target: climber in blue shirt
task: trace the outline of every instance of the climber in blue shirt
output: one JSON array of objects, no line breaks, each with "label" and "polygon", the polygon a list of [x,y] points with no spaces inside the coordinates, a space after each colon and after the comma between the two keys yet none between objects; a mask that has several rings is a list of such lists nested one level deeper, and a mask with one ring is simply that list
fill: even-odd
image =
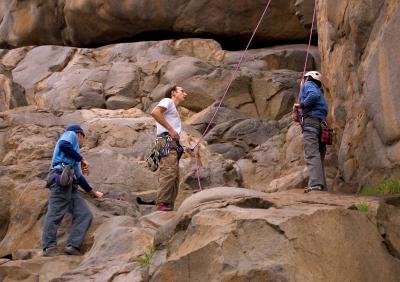
[{"label": "climber in blue shirt", "polygon": [[324,168],[324,160],[326,152],[326,145],[320,142],[321,126],[321,122],[326,120],[328,111],[328,107],[322,91],[322,77],[320,73],[316,71],[309,71],[304,76],[305,82],[300,95],[299,103],[294,104],[293,108],[294,114],[298,113],[299,109],[301,110],[301,122],[303,130],[304,144],[304,154],[307,165],[309,178],[308,185],[305,189],[306,193],[313,191],[321,191],[327,189]]},{"label": "climber in blue shirt", "polygon": [[302,110],[302,119],[309,117],[316,118],[320,120],[320,121],[325,120],[328,112],[328,107],[322,92],[321,87],[321,83],[317,80],[306,77],[306,80],[303,87],[302,91],[301,91],[299,108]]},{"label": "climber in blue shirt", "polygon": [[53,154],[51,165],[51,170],[62,170],[66,164],[70,165],[74,170],[75,178],[78,183],[86,192],[90,193],[92,189],[82,174],[81,170],[81,166],[87,173],[89,166],[87,162],[80,154],[80,145],[79,143],[84,141],[78,141],[84,139],[85,135],[82,129],[79,125],[70,125],[67,129],[61,136],[57,142]]},{"label": "climber in blue shirt", "polygon": [[[92,219],[92,215],[85,201],[79,194],[77,190],[78,185],[82,187],[85,191],[94,197],[99,198],[103,196],[103,192],[93,191],[83,175],[84,174],[89,175],[89,163],[80,155],[80,146],[84,144],[85,135],[84,130],[78,125],[75,124],[68,126],[57,142],[53,154],[50,170],[47,181],[47,185],[50,189],[48,209],[43,226],[42,243],[44,256],[53,256],[58,254],[56,249],[57,241],[57,230],[66,212],[72,213],[72,229],[66,245],[64,249],[65,253],[71,255],[81,255],[80,247],[84,239],[86,232],[90,225]],[[66,183],[61,179],[69,173],[71,181]]]}]

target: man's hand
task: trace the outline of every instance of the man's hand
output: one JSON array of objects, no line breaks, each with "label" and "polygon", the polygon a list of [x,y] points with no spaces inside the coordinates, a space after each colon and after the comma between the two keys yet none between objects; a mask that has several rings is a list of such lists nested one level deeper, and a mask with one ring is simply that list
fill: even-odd
[{"label": "man's hand", "polygon": [[87,175],[88,177],[90,173],[89,164],[86,160],[82,159],[81,162],[81,167],[83,174]]},{"label": "man's hand", "polygon": [[300,104],[296,103],[293,105],[292,112],[292,117],[295,122],[300,122],[300,114],[299,112]]},{"label": "man's hand", "polygon": [[169,134],[172,138],[173,139],[179,141],[180,137],[179,135],[175,130],[171,129],[170,131],[169,129]]},{"label": "man's hand", "polygon": [[95,198],[99,198],[103,197],[104,193],[103,193],[99,191],[92,191],[91,190],[90,195]]}]

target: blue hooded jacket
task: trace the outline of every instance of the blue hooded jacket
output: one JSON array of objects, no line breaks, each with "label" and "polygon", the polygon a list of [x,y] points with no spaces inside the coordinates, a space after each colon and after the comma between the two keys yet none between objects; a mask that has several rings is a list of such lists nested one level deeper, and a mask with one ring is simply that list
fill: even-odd
[{"label": "blue hooded jacket", "polygon": [[81,174],[80,162],[71,157],[61,150],[60,146],[65,140],[71,144],[73,151],[80,155],[80,150],[78,142],[77,134],[73,131],[65,131],[58,140],[53,153],[51,169],[62,169],[61,163],[65,163],[71,165],[75,172],[76,178],[79,178]]},{"label": "blue hooded jacket", "polygon": [[306,81],[301,92],[300,99],[300,107],[302,111],[302,118],[310,117],[317,118],[321,120],[325,120],[328,112],[328,107],[325,99],[321,90],[314,82],[310,81]]},{"label": "blue hooded jacket", "polygon": [[[82,157],[80,154],[80,149],[78,140],[76,132],[69,130],[75,130],[75,127],[68,127],[67,130],[61,136],[57,142],[54,150],[52,159],[51,164],[51,169],[63,169],[62,163],[71,165],[74,170],[76,179],[79,185],[87,192],[93,191],[91,187],[82,173],[80,164]],[[81,129],[77,131],[80,132]]]}]

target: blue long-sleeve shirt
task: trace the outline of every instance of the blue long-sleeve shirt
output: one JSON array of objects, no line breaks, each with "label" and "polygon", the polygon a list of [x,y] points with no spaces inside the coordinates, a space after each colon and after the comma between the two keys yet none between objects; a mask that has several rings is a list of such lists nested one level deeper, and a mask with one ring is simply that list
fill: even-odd
[{"label": "blue long-sleeve shirt", "polygon": [[72,131],[65,131],[61,136],[57,142],[54,150],[52,159],[51,164],[51,169],[62,169],[63,164],[69,164],[74,170],[75,176],[78,183],[86,192],[92,191],[92,189],[82,174],[80,164],[82,157],[80,154],[79,142],[76,133]]},{"label": "blue long-sleeve shirt", "polygon": [[300,97],[300,107],[302,110],[302,117],[311,117],[318,118],[321,120],[325,120],[328,112],[328,107],[325,99],[321,90],[315,83],[311,81],[307,81],[304,85]]}]

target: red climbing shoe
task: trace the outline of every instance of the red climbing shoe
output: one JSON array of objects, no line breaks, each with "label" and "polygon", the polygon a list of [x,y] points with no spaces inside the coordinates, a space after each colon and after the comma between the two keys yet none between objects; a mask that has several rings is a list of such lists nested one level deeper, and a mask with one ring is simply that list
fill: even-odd
[{"label": "red climbing shoe", "polygon": [[156,210],[161,211],[172,211],[171,207],[168,204],[164,203],[158,203],[156,209]]}]

